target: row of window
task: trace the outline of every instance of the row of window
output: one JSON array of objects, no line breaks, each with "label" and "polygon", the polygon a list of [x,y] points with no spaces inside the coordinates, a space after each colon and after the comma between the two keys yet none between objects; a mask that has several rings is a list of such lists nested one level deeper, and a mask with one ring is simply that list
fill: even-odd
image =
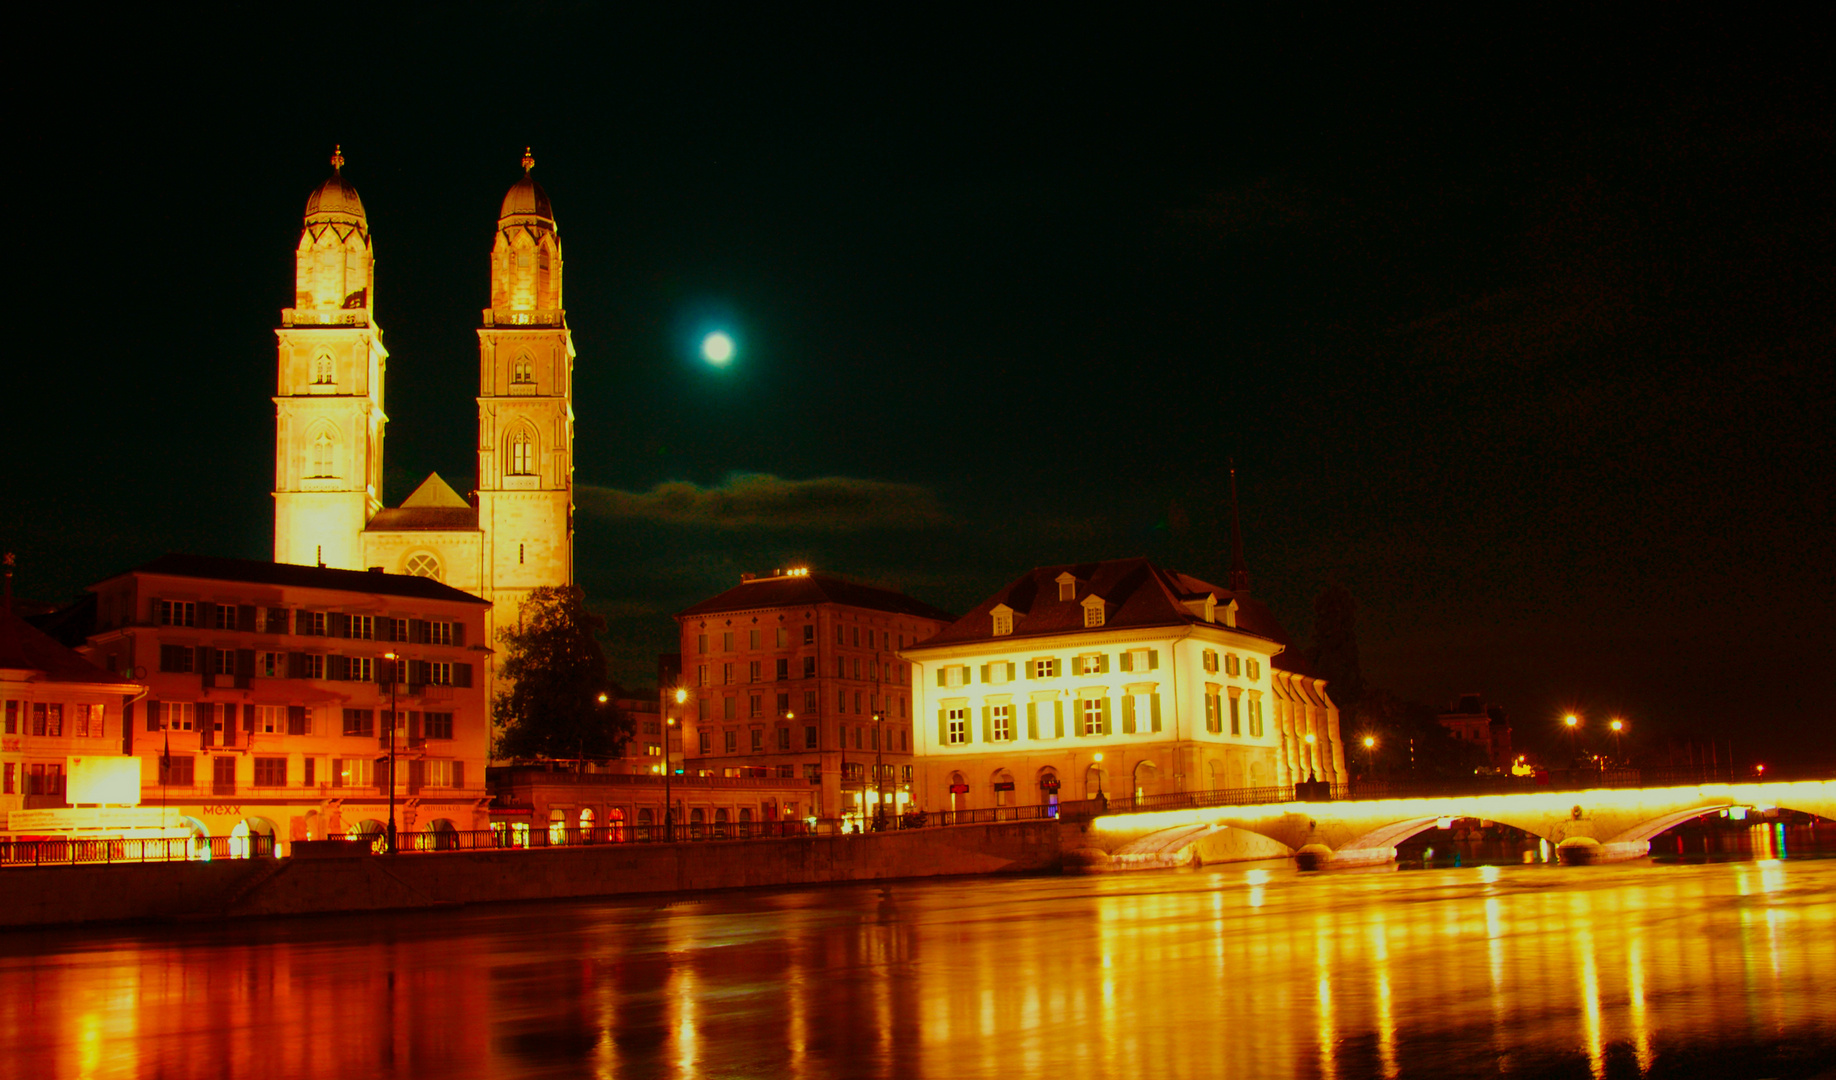
[{"label": "row of window", "polygon": [[[977,682],[996,685],[1013,682],[1020,678],[1029,680],[1058,678],[1062,670],[1076,676],[1105,675],[1111,670],[1111,656],[1106,653],[1081,653],[1064,660],[1054,657],[1036,657],[1023,662],[996,661],[979,665],[953,664],[938,666],[937,685],[945,688],[967,686]],[[1137,648],[1119,651],[1115,657],[1118,670],[1127,674],[1159,670],[1159,649]],[[1226,654],[1222,657],[1225,674],[1235,677],[1246,672],[1251,680],[1260,678],[1260,664],[1254,657],[1243,661],[1235,654]],[[1204,650],[1201,657],[1204,671],[1215,674],[1219,670],[1220,654],[1212,650]]]},{"label": "row of window", "polygon": [[[379,711],[386,731],[392,715],[389,710],[341,709],[341,730],[333,731],[332,721],[340,716],[327,707],[307,705],[266,705],[208,702],[153,701],[147,704],[146,731],[199,732],[205,736],[204,745],[236,746],[236,733],[286,735],[376,735],[376,719]],[[454,713],[444,712],[401,711],[396,717],[396,728],[411,745],[422,740],[452,740]]]},{"label": "row of window", "polygon": [[[838,725],[838,745],[843,749],[847,748],[852,727],[854,750],[880,750],[880,725]],[[886,750],[910,751],[910,732],[908,728],[898,728],[896,737],[890,730],[886,734]],[[789,751],[793,749],[792,728],[779,726],[774,737],[776,751]],[[740,753],[740,732],[729,728],[722,733],[724,754]],[[767,734],[763,727],[750,730],[749,752],[765,753]],[[819,750],[819,727],[807,724],[803,730],[803,750]],[[699,732],[700,753],[707,756],[714,753],[714,732],[704,729]]]},{"label": "row of window", "polygon": [[[319,758],[308,756],[300,758],[298,786],[312,789],[325,782],[334,788],[389,787],[390,763],[388,758]],[[453,759],[408,759],[407,791],[412,794],[426,788],[463,788],[465,784],[465,762]],[[197,784],[196,757],[186,754],[163,754],[158,779],[162,786],[190,788]],[[282,788],[292,785],[289,756],[253,757],[253,787]],[[217,793],[233,792],[238,781],[237,757],[220,755],[206,758],[210,763],[212,789]],[[329,769],[320,768],[328,760]]]},{"label": "row of window", "polygon": [[155,605],[157,625],[272,634],[288,634],[462,647],[465,643],[464,623],[249,605],[218,604],[206,601],[158,600]]},{"label": "row of window", "polygon": [[[837,712],[843,714],[870,715],[880,712],[881,696],[857,690],[851,692],[844,689],[837,692]],[[698,698],[698,719],[705,721],[714,719],[718,701],[719,719],[733,720],[739,718],[740,697],[729,695],[721,698],[704,697]],[[761,719],[765,717],[765,695],[758,693],[747,695],[748,719]],[[817,714],[819,707],[818,690],[804,690],[803,695],[803,713],[807,718]],[[792,694],[788,692],[776,693],[776,710],[773,716],[784,717],[792,715]],[[904,696],[889,695],[885,702],[888,710],[896,709],[898,719],[908,718],[908,702]]]},{"label": "row of window", "polygon": [[[877,660],[868,658],[864,667],[862,658],[835,657],[834,677],[877,682],[881,681],[882,668]],[[793,678],[792,658],[776,658],[768,681],[785,681]],[[745,681],[754,683],[768,680],[765,659],[745,662]],[[888,660],[884,668],[886,681],[905,681],[909,679],[909,666]],[[739,672],[735,662],[724,662],[716,669],[721,685],[735,685]],[[801,678],[817,678],[817,658],[813,656],[801,657]],[[697,668],[697,686],[704,687],[710,686],[711,665],[701,663]]]},{"label": "row of window", "polygon": [[[836,645],[874,649],[876,631],[871,628],[836,624]],[[759,651],[766,648],[766,628],[755,628],[744,631],[746,651]],[[791,647],[792,628],[779,626],[771,630],[773,647],[781,649]],[[724,631],[719,634],[719,652],[735,653],[739,631]],[[801,626],[800,644],[807,646],[815,644],[815,624],[806,623]],[[890,631],[878,631],[878,648],[884,651],[893,651],[894,634]],[[701,632],[697,637],[696,654],[705,655],[710,653],[711,634]],[[897,647],[902,649],[910,643],[906,634],[900,632],[897,636]]]},{"label": "row of window", "polygon": [[[1251,695],[1246,701],[1231,693],[1228,697],[1229,735],[1242,736],[1243,721],[1247,712],[1249,737],[1260,738],[1264,733],[1262,702],[1260,697]],[[1221,689],[1215,686],[1207,686],[1205,696],[1206,729],[1210,734],[1223,734],[1223,706]]]},{"label": "row of window", "polygon": [[[332,654],[219,649],[210,646],[160,645],[158,670],[163,673],[201,673],[239,678],[258,677],[389,683],[393,664],[386,658]],[[471,687],[472,664],[411,659],[399,661],[402,681],[414,686],[441,685]]]},{"label": "row of window", "polygon": [[25,735],[45,737],[62,737],[66,735],[92,738],[105,736],[104,707],[100,704],[82,703],[70,704],[51,702],[24,702],[8,700],[4,704],[0,730],[6,735]]},{"label": "row of window", "polygon": [[1240,657],[1232,652],[1221,655],[1215,650],[1203,650],[1201,655],[1203,671],[1212,674],[1218,674],[1222,665],[1223,673],[1231,677],[1247,676],[1252,681],[1260,679],[1260,661],[1254,657]]},{"label": "row of window", "polygon": [[[1109,697],[1052,700],[1049,711],[1038,702],[1025,703],[1025,739],[1034,740],[1065,738],[1068,729],[1076,737],[1105,736],[1114,733],[1115,725]],[[939,710],[939,742],[944,745],[965,745],[977,741],[990,743],[1015,741],[1022,737],[1015,705],[1005,703],[981,707],[979,741],[975,736],[968,706],[951,706]],[[1157,733],[1163,729],[1159,694],[1123,694],[1120,699],[1121,707],[1120,728],[1122,734]],[[1137,702],[1145,697],[1145,708]]]}]

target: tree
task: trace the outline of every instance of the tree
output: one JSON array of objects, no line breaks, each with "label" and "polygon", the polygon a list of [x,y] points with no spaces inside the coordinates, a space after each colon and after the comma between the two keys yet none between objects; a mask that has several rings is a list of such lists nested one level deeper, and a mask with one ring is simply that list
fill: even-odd
[{"label": "tree", "polygon": [[565,758],[601,761],[619,755],[633,732],[633,722],[610,702],[615,689],[607,677],[605,655],[595,636],[605,622],[586,608],[582,589],[569,587],[535,589],[521,605],[518,622],[497,634],[505,655],[497,673],[505,687],[495,697],[493,715],[499,731],[495,755],[501,759]]}]

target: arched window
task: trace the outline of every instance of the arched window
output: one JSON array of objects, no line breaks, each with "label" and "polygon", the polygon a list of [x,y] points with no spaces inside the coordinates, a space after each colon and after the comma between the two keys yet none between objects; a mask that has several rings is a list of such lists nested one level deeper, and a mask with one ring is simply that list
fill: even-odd
[{"label": "arched window", "polygon": [[535,381],[533,375],[533,364],[528,355],[520,356],[512,363],[511,372],[511,383],[516,384],[531,384]]},{"label": "arched window", "polygon": [[335,438],[329,430],[321,429],[311,441],[307,476],[314,478],[329,478],[335,476]]},{"label": "arched window", "polygon": [[331,357],[322,354],[313,361],[312,381],[313,385],[333,385],[333,367]]},{"label": "arched window", "polygon": [[424,552],[411,555],[406,561],[405,567],[407,574],[438,580],[443,579],[440,564],[436,556]]},{"label": "arched window", "polygon": [[532,440],[527,429],[519,429],[510,437],[508,449],[507,475],[534,475],[533,463]]}]

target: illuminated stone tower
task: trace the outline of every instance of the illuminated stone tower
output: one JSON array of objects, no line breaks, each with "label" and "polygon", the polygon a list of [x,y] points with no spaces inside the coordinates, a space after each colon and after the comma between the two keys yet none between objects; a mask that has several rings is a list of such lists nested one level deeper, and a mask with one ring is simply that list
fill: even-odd
[{"label": "illuminated stone tower", "polygon": [[526,173],[504,197],[491,258],[491,307],[484,311],[480,340],[478,415],[478,523],[484,538],[484,566],[497,626],[514,621],[519,604],[533,588],[573,583],[573,414],[571,400],[574,347],[566,324],[562,293],[563,260],[555,219],[548,197],[530,174],[534,161],[526,150],[522,163]]},{"label": "illuminated stone tower", "polygon": [[336,151],[331,160],[335,172],[309,197],[296,249],[296,296],[294,306],[284,310],[278,336],[274,558],[278,562],[362,570],[362,530],[381,505],[382,445],[385,424],[383,381],[387,355],[373,319],[373,251],[364,209],[355,189],[342,178],[343,155]]}]

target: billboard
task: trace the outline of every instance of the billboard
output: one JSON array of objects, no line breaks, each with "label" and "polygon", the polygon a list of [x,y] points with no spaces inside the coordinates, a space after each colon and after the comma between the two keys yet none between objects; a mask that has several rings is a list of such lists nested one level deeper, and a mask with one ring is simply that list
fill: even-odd
[{"label": "billboard", "polygon": [[138,756],[108,755],[68,757],[68,776],[66,802],[72,806],[101,804],[135,806],[140,802],[141,780],[141,762]]}]

